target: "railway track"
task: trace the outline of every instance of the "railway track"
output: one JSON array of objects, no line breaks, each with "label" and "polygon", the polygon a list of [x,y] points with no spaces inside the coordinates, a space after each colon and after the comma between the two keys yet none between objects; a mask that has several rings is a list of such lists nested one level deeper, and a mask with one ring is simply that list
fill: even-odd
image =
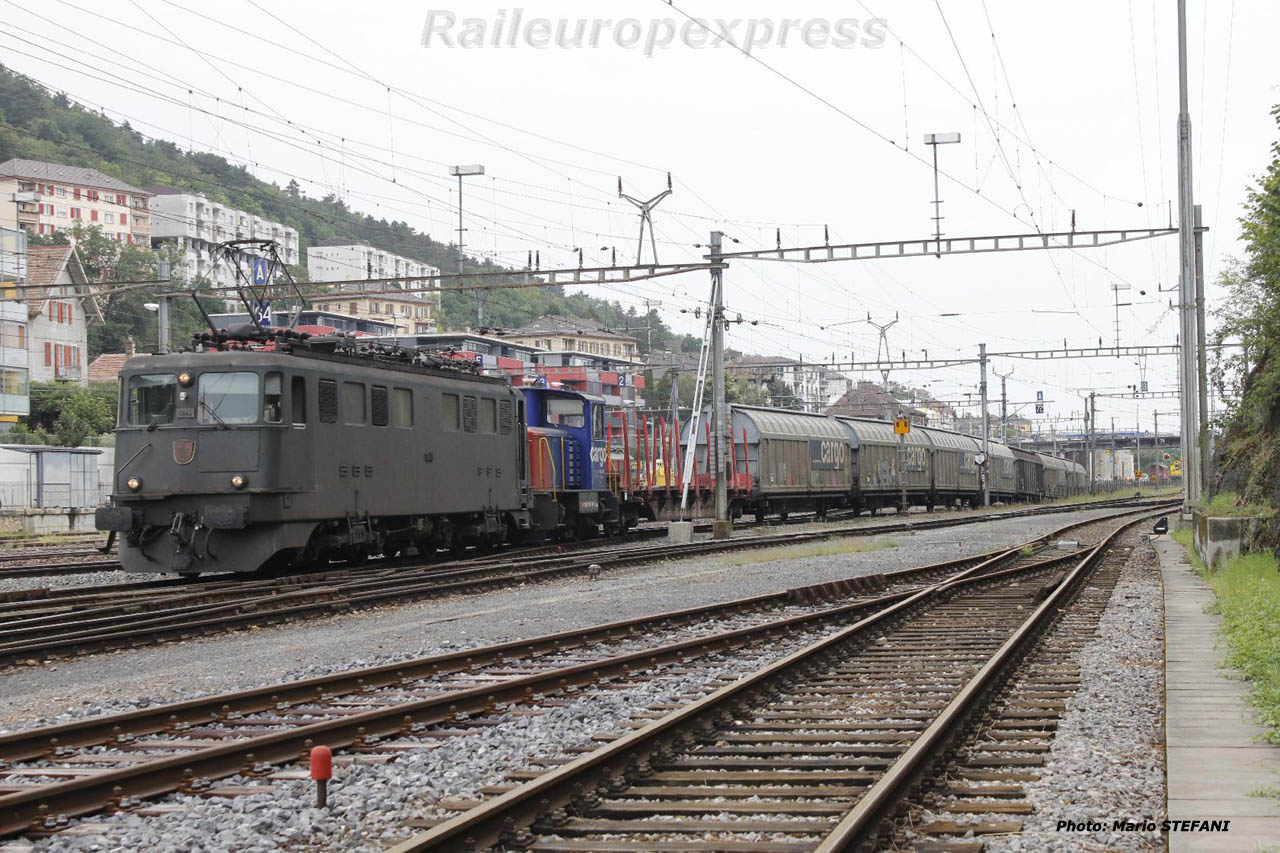
[{"label": "railway track", "polygon": [[[1021,823],[997,817],[1020,813],[1015,795],[1048,750],[1053,714],[1070,694],[1073,671],[1061,664],[1062,641],[1037,658],[1037,642],[1059,621],[1078,639],[1092,630],[1092,621],[1071,612],[1076,595],[1086,583],[1108,593],[1123,561],[1118,540],[1134,521],[1103,538],[1067,571],[1041,562],[990,571],[977,566],[877,609],[874,613],[688,705],[606,737],[608,743],[565,764],[550,762],[516,775],[512,784],[491,788],[492,798],[391,849],[398,853],[438,850],[525,850],[543,853],[649,851],[768,851],[772,853],[892,849],[900,842],[916,849],[980,851],[982,832],[1016,833]],[[899,816],[922,791],[951,816],[915,825]],[[1095,621],[1104,595],[1092,596]]]},{"label": "railway track", "polygon": [[[98,557],[104,553],[99,547],[66,551],[57,545],[52,549],[43,544],[9,545],[18,553],[0,553],[0,579],[53,576],[121,571],[122,567],[117,559]],[[610,540],[581,540],[543,546],[516,546],[502,552],[503,557],[518,558],[558,552],[583,550],[601,547],[602,541],[623,542],[656,538],[666,535],[666,527],[639,527],[620,537]],[[764,529],[802,524],[819,520],[814,513],[795,513],[787,520],[770,519],[763,524],[745,519],[734,523],[737,530]],[[858,514],[848,510],[831,510],[823,521],[836,522],[857,518]],[[449,563],[493,560],[493,555],[476,551]],[[1084,508],[1104,507],[1126,503],[1130,498],[1091,502],[1080,506]],[[393,560],[374,558],[364,568],[383,568],[397,563]],[[276,572],[272,577],[284,577],[301,574],[317,574],[321,570],[295,571]],[[1069,511],[1064,506],[1026,509],[1029,514],[1053,511]],[[696,532],[705,533],[711,530],[711,523],[700,523],[694,526]],[[203,578],[207,582],[227,579],[227,574]],[[347,572],[353,569],[338,563],[332,571]],[[200,579],[176,579],[174,583],[200,583]],[[425,562],[420,558],[415,562],[425,565],[439,565],[439,562]],[[951,518],[947,523],[968,523]],[[76,558],[70,562],[58,562],[69,558]]]},{"label": "railway track", "polygon": [[84,720],[0,736],[0,833],[57,831],[72,816],[101,810],[139,807],[140,799],[175,790],[212,795],[223,794],[212,781],[236,774],[271,776],[274,764],[291,762],[316,743],[393,756],[416,740],[464,733],[500,708],[535,705],[578,690],[608,689],[610,682],[643,680],[666,665],[807,633],[844,636],[849,619],[871,620],[880,611],[908,609],[945,579],[960,574],[1058,572],[1076,556],[1045,547],[1050,539],[1075,529],[1082,538],[1113,520],[1080,522],[1020,547],[938,564],[789,591],[385,666]]},{"label": "railway track", "polygon": [[585,573],[665,559],[682,559],[732,551],[799,544],[833,537],[877,535],[1041,514],[1049,508],[1036,508],[968,517],[911,519],[875,525],[772,534],[676,546],[661,544],[557,554],[499,558],[442,565],[391,565],[270,578],[195,581],[170,580],[51,590],[26,590],[0,594],[0,662],[29,662],[203,636],[222,630],[269,625],[319,615],[573,576]]}]

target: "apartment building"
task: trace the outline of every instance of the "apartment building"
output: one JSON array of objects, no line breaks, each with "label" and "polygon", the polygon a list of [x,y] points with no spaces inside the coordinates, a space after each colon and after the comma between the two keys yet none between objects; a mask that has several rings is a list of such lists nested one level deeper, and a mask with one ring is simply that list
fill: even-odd
[{"label": "apartment building", "polygon": [[312,308],[321,312],[328,312],[393,327],[392,335],[429,334],[436,331],[439,305],[438,293],[417,294],[413,293],[380,294],[372,296],[363,296],[353,286],[340,286],[338,291],[314,296],[310,304]]},{"label": "apartment building", "polygon": [[504,338],[549,352],[566,352],[605,356],[630,362],[638,358],[638,344],[635,338],[607,330],[599,321],[585,318],[555,315],[545,315],[532,322],[504,334]]},{"label": "apartment building", "polygon": [[746,355],[726,363],[726,372],[732,375],[746,377],[762,385],[776,379],[785,386],[789,393],[785,398],[767,400],[770,405],[820,413],[841,399],[853,386],[853,379],[817,364],[808,364],[787,357]]},{"label": "apartment building", "polygon": [[[167,245],[177,246],[182,255],[171,275],[189,282],[202,278],[219,287],[233,286],[236,276],[233,268],[225,261],[215,264],[214,247],[225,241],[250,239],[275,241],[278,253],[286,265],[294,265],[300,262],[299,237],[296,229],[211,200],[204,196],[165,186],[150,186],[150,208],[152,219],[151,244],[157,250]],[[235,260],[248,274],[250,258],[264,253],[246,249],[236,252]]]},{"label": "apartment building", "polygon": [[17,227],[16,222],[8,227],[0,226],[0,431],[6,431],[22,417],[29,414],[29,380],[27,340],[28,317],[26,307],[19,299],[19,286],[26,284],[27,264],[26,231]]},{"label": "apartment building", "polygon": [[368,320],[393,324],[397,334],[428,334],[437,330],[441,301],[439,292],[416,292],[422,281],[395,282],[400,279],[417,279],[441,274],[439,269],[423,262],[390,253],[365,243],[329,241],[307,248],[307,268],[311,282],[349,282],[353,280],[389,280],[386,286],[379,285],[377,289],[393,289],[399,292],[362,296],[358,285],[339,285],[336,292],[313,297],[312,304],[320,310],[338,312]]},{"label": "apartment building", "polygon": [[48,236],[59,230],[69,231],[78,223],[86,226],[97,225],[109,239],[151,247],[151,218],[148,193],[94,169],[22,159],[11,159],[0,164],[0,205],[14,204],[16,222],[32,234]]},{"label": "apartment building", "polygon": [[30,382],[57,380],[87,385],[87,332],[90,322],[102,323],[103,319],[74,246],[69,245],[28,246],[27,288],[25,297],[27,320],[26,338]]}]

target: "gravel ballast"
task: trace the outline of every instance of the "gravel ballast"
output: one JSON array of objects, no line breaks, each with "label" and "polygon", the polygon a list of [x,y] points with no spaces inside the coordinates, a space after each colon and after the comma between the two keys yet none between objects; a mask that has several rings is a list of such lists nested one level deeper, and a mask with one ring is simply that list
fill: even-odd
[{"label": "gravel ballast", "polygon": [[[483,786],[501,782],[507,772],[528,766],[536,758],[568,758],[567,749],[592,745],[592,734],[615,729],[619,722],[656,703],[685,702],[797,649],[840,626],[829,626],[825,630],[799,633],[764,650],[753,649],[662,670],[653,679],[631,688],[583,692],[580,699],[538,715],[506,714],[474,733],[453,737],[420,739],[423,749],[400,753],[394,762],[357,764],[336,768],[327,811],[314,808],[314,784],[307,781],[272,781],[273,792],[227,799],[174,795],[161,802],[182,805],[180,810],[150,817],[131,814],[88,818],[76,828],[80,835],[62,834],[37,842],[35,851],[153,850],[158,851],[228,850],[245,851],[375,851],[416,831],[405,826],[408,819],[448,816],[433,805],[440,798],[475,798]],[[252,781],[236,777],[223,783],[242,784]]]},{"label": "gravel ballast", "polygon": [[[1163,644],[1164,625],[1163,596],[1157,557],[1149,545],[1139,545],[1127,561],[1100,622],[1096,638],[1079,652],[1081,686],[1060,720],[1049,757],[1038,780],[1025,787],[1036,812],[1026,818],[1021,836],[992,837],[986,849],[992,853],[1015,851],[1045,851],[1067,853],[1083,850],[1140,851],[1163,849],[1164,841],[1159,831],[1112,832],[1113,820],[1152,821],[1158,828],[1166,809],[1163,719],[1164,695]],[[1059,820],[1100,823],[1106,828],[1100,832],[1057,831]]]},{"label": "gravel ballast", "polygon": [[607,571],[596,580],[578,578],[361,611],[285,625],[12,669],[0,674],[0,731],[38,718],[49,720],[63,714],[96,714],[225,691],[247,689],[292,678],[296,672],[336,671],[362,665],[380,656],[417,657],[442,648],[465,648],[532,636],[856,576],[909,567],[985,552],[1032,538],[1069,523],[1107,515],[1108,510],[1090,510],[891,535],[898,548],[729,566],[725,561],[739,555],[666,562]]}]

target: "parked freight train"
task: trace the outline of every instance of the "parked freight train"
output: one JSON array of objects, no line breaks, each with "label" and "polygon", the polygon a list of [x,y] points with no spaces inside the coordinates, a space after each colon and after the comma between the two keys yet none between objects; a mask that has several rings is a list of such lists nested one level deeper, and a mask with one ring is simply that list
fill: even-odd
[{"label": "parked freight train", "polygon": [[393,346],[357,350],[352,339],[298,337],[264,348],[195,352],[130,358],[122,371],[112,505],[97,510],[97,529],[118,532],[123,567],[136,572],[252,571],[274,564],[322,564],[334,558],[358,562],[368,555],[482,546],[560,533],[572,535],[635,525],[641,510],[607,489],[603,401],[596,397],[546,388],[513,389],[505,380],[482,377],[446,360]]},{"label": "parked freight train", "polygon": [[[122,369],[112,504],[97,511],[96,527],[119,534],[121,563],[134,572],[254,571],[266,565],[323,565],[334,558],[357,562],[372,554],[427,553],[508,542],[619,531],[670,514],[679,489],[636,480],[638,455],[614,459],[613,414],[599,397],[549,388],[512,388],[505,380],[479,376],[458,363],[392,345],[357,346],[354,340],[289,334],[270,343],[209,341],[216,351],[136,357]],[[732,512],[765,516],[842,507],[874,510],[899,503],[898,439],[884,422],[733,406]],[[930,507],[979,501],[980,446],[972,437],[919,427],[907,437],[902,466],[910,504]],[[1036,500],[1071,494],[1083,488],[1083,470],[1073,463],[992,444],[989,469],[994,500]],[[694,494],[704,500],[709,490],[704,436],[700,435]]]},{"label": "parked freight train", "polygon": [[[836,508],[876,511],[881,508],[899,506],[904,478],[908,503],[913,506],[980,505],[982,498],[980,473],[985,466],[992,501],[1036,501],[1064,497],[1088,490],[1087,474],[1082,466],[1072,461],[990,442],[990,458],[983,467],[982,443],[973,437],[939,429],[913,426],[900,447],[891,422],[735,405],[730,408],[729,465],[733,470],[730,508],[735,515],[754,514],[758,519],[798,511],[824,512]],[[697,486],[707,486],[707,433],[700,429],[696,449]],[[686,424],[682,443],[687,443],[689,429]]]}]

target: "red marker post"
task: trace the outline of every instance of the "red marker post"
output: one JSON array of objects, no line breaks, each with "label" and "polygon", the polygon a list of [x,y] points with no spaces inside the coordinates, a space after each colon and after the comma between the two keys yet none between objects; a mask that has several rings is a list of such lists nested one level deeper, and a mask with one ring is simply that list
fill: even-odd
[{"label": "red marker post", "polygon": [[327,785],[332,776],[332,752],[328,746],[315,746],[310,753],[310,777],[317,782],[317,796],[316,807],[321,808],[327,807]]}]

